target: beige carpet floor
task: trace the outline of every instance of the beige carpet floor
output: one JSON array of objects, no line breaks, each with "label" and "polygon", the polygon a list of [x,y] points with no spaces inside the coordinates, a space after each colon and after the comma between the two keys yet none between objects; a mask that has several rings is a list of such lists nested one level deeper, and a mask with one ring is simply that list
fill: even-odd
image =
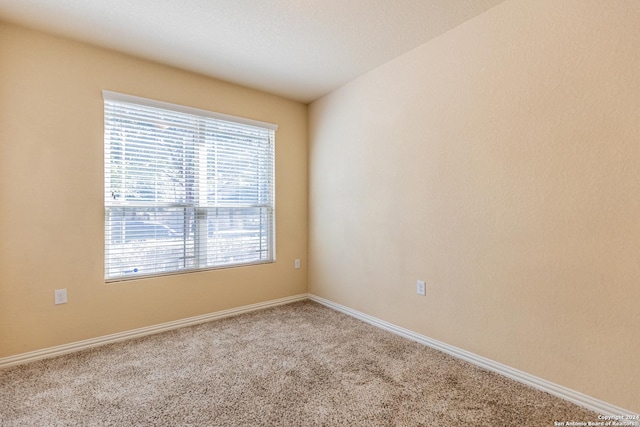
[{"label": "beige carpet floor", "polygon": [[0,370],[0,425],[7,426],[553,426],[555,421],[597,421],[596,414],[550,395],[387,332],[312,302],[306,301],[286,305],[23,365]]}]

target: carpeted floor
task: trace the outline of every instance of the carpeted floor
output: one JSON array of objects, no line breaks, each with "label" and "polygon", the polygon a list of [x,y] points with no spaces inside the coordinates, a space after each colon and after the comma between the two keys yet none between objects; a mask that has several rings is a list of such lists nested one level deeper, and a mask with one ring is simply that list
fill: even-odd
[{"label": "carpeted floor", "polygon": [[233,317],[6,369],[0,370],[0,425],[9,426],[553,426],[555,421],[597,421],[596,414],[567,402],[382,330],[312,302],[305,301]]}]

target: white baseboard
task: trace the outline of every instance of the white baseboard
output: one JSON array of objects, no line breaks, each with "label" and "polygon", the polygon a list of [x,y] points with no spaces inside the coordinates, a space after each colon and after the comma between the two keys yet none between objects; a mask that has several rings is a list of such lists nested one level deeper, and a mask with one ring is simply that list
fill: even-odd
[{"label": "white baseboard", "polygon": [[195,325],[222,318],[294,302],[308,299],[308,293],[248,305],[207,314],[136,329],[71,343],[7,357],[0,358],[0,369],[29,362],[58,356],[78,351],[125,340],[159,333],[183,327]]},{"label": "white baseboard", "polygon": [[551,382],[527,373],[442,342],[416,333],[393,324],[333,302],[312,294],[307,297],[311,300],[380,328],[430,347],[494,372],[510,378],[524,384],[566,400],[603,415],[638,415],[632,412]]}]

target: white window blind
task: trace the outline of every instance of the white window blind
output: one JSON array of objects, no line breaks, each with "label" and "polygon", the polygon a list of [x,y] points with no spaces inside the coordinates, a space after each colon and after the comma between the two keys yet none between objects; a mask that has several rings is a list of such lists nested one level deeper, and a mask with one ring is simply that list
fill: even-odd
[{"label": "white window blind", "polygon": [[115,280],[211,268],[270,262],[274,261],[274,150],[276,126],[269,124],[112,92],[104,91],[105,149],[105,279]]}]

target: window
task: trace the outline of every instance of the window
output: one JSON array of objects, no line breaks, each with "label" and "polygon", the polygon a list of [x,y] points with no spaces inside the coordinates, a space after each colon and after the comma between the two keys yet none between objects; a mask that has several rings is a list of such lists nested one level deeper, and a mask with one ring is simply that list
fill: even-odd
[{"label": "window", "polygon": [[108,281],[204,269],[270,262],[274,262],[274,163],[275,125],[111,92],[104,91],[105,149],[105,277]]}]

